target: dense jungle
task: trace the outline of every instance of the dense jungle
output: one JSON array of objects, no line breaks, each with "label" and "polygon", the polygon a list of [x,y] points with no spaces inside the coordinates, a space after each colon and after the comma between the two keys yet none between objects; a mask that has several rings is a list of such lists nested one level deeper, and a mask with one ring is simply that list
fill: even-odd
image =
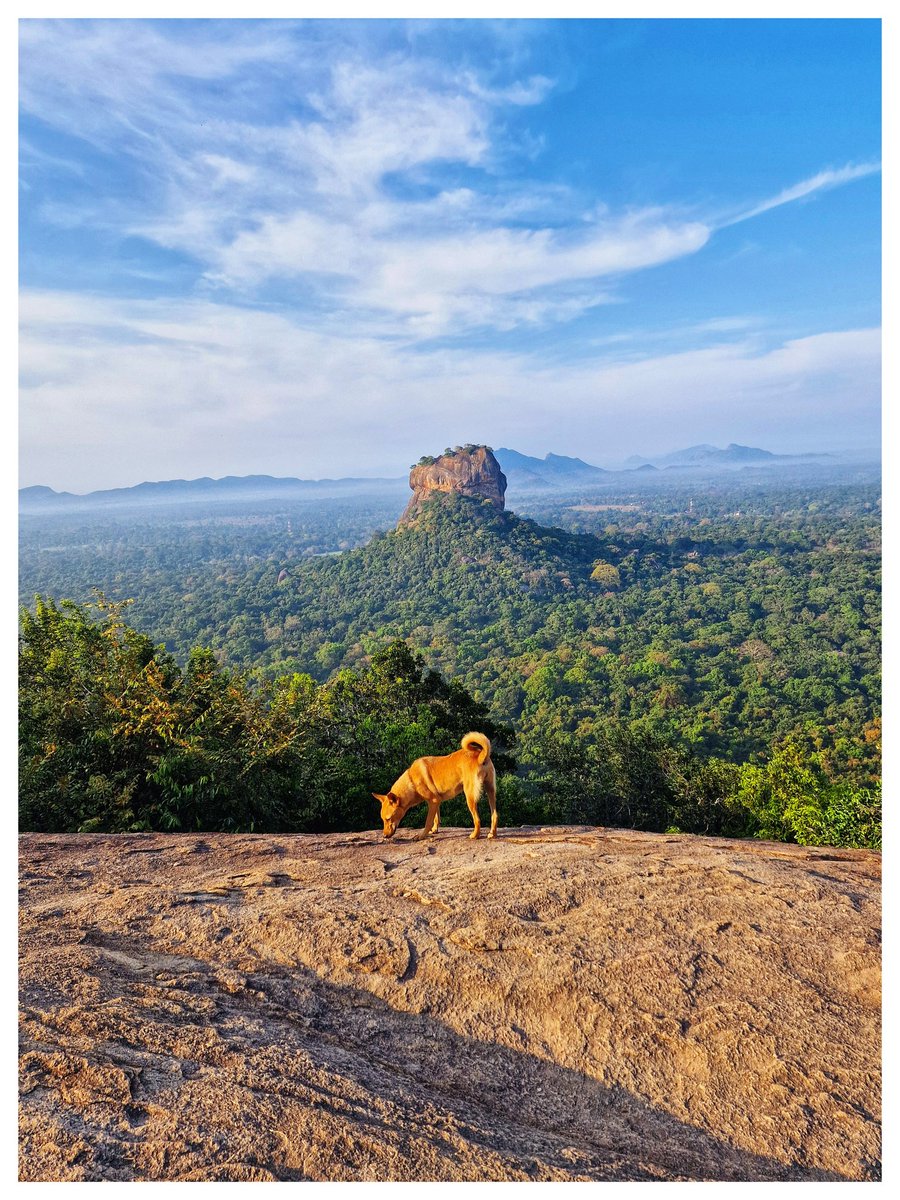
[{"label": "dense jungle", "polygon": [[590,487],[509,495],[506,512],[453,493],[430,501],[414,522],[394,527],[406,495],[399,493],[29,513],[21,518],[22,821],[29,829],[304,829],[367,828],[378,822],[371,791],[383,791],[415,755],[453,750],[463,732],[479,728],[495,741],[502,823],[573,821],[846,845],[880,845],[880,482],[873,469],[817,468],[639,479],[633,472]]}]

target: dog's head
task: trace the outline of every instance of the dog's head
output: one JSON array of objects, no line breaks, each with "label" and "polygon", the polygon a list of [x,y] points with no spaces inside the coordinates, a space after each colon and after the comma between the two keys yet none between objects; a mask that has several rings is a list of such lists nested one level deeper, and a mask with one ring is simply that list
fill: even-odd
[{"label": "dog's head", "polygon": [[392,791],[385,795],[372,793],[373,797],[380,803],[380,813],[384,828],[384,838],[391,838],[396,831],[404,815],[399,799]]}]

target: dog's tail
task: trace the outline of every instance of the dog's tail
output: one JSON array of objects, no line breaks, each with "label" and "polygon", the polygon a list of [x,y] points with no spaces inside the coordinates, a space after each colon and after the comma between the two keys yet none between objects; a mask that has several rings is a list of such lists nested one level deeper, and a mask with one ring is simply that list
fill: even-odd
[{"label": "dog's tail", "polygon": [[490,741],[484,734],[477,732],[470,732],[463,736],[461,743],[461,748],[465,750],[478,751],[478,764],[481,765],[490,758],[491,750],[491,745]]}]

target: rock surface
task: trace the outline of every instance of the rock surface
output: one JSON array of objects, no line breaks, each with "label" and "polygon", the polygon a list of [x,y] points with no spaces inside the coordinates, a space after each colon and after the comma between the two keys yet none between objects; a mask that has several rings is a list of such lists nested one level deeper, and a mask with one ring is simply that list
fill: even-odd
[{"label": "rock surface", "polygon": [[866,1180],[879,1178],[879,854],[581,828],[502,830],[496,841],[470,841],[463,830],[444,829],[426,845],[404,828],[391,843],[376,835],[23,835],[21,842],[21,1179],[28,1180]]},{"label": "rock surface", "polygon": [[430,464],[412,467],[409,481],[413,494],[399,522],[404,523],[413,519],[424,501],[428,500],[437,492],[452,492],[487,501],[500,510],[504,509],[507,481],[492,451],[486,447],[478,447],[470,452],[461,451],[452,455],[443,455]]}]

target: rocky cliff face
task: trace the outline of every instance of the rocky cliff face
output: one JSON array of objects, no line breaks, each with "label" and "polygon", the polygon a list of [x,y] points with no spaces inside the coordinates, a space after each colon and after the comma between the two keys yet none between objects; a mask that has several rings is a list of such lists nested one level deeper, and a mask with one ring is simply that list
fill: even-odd
[{"label": "rocky cliff face", "polygon": [[501,829],[496,841],[470,841],[467,829],[444,828],[429,843],[413,840],[419,818],[386,843],[379,832],[323,835],[24,835],[21,840],[21,1180],[75,1181],[436,1180],[454,1181],[873,1180],[879,1177],[880,854],[581,827]]},{"label": "rocky cliff face", "polygon": [[409,483],[414,493],[400,520],[401,524],[413,520],[423,502],[438,492],[447,493],[453,492],[487,501],[500,510],[504,509],[507,481],[492,451],[486,446],[461,449],[429,461],[425,460],[411,470]]}]

